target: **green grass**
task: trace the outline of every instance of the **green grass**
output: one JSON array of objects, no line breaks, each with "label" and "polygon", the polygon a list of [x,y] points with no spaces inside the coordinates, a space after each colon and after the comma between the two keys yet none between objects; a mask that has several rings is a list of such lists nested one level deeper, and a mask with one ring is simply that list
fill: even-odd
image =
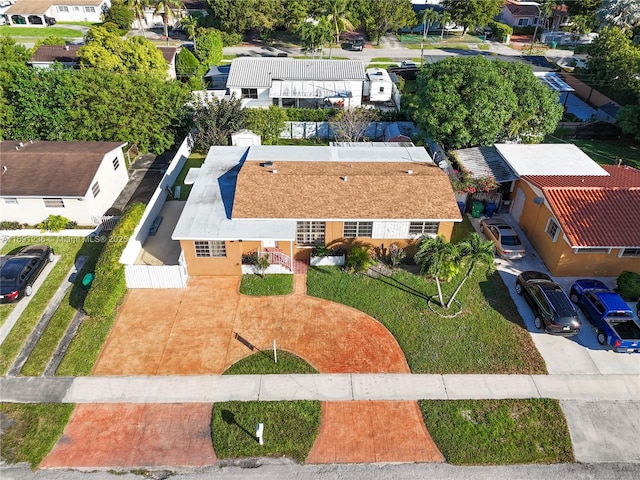
[{"label": "green grass", "polygon": [[74,29],[59,27],[16,27],[4,25],[6,26],[0,26],[0,35],[7,35],[15,37],[46,38],[44,37],[55,36],[65,38],[79,38],[83,37],[83,32]]},{"label": "green grass", "polygon": [[566,422],[558,401],[549,399],[499,400],[419,401],[426,427],[448,463],[456,465],[490,465],[571,463],[575,461]]},{"label": "green grass", "polygon": [[[309,268],[308,277],[308,294],[354,307],[376,318],[394,335],[405,355],[412,372],[423,374],[546,374],[545,363],[533,343],[519,313],[498,273],[486,277],[484,272],[477,272],[468,279],[456,298],[461,302],[462,311],[456,318],[444,318],[432,313],[427,304],[427,299],[438,295],[435,283],[403,270],[398,271],[391,277],[382,276],[376,279],[363,275],[349,275],[336,268]],[[459,283],[460,278],[454,278],[452,282],[443,285],[443,293],[447,298]]]},{"label": "green grass", "polygon": [[299,139],[284,139],[280,138],[278,141],[278,145],[286,145],[309,146],[328,146],[331,140],[327,139],[315,138]]},{"label": "green grass", "polygon": [[[314,443],[320,426],[321,406],[319,401],[240,402],[239,401],[218,403],[214,405],[212,419],[212,438],[216,455],[219,459],[265,456],[283,456],[288,457],[303,463]],[[264,445],[259,445],[254,435],[257,423],[264,423]]]},{"label": "green grass", "polygon": [[[3,254],[13,251],[27,244],[44,243],[50,245],[54,250],[56,254],[61,256],[55,267],[35,294],[4,342],[0,347],[0,373],[5,375],[30,334],[42,315],[49,302],[65,278],[78,255],[86,255],[90,257],[83,271],[88,273],[95,262],[103,244],[87,242],[82,237],[59,237],[43,236],[34,238],[14,237],[1,249]],[[79,306],[85,293],[81,284],[82,272],[78,277],[68,296],[63,301],[63,310],[54,323],[57,329],[61,329],[61,324],[68,323]],[[9,305],[1,305],[0,312],[4,322],[13,307]],[[47,334],[49,345],[44,349],[52,352],[56,344],[55,335]],[[41,358],[40,363],[48,361]]]},{"label": "green grass", "polygon": [[316,374],[320,373],[304,360],[292,353],[282,350],[277,350],[277,364],[274,360],[273,351],[269,350],[256,353],[240,360],[227,369],[224,373],[226,375],[255,375],[278,374]]},{"label": "green grass", "polygon": [[544,141],[548,143],[571,143],[576,145],[595,161],[602,165],[616,165],[619,159],[623,159],[623,164],[640,170],[640,142],[622,139],[612,140],[582,140],[567,138],[558,138],[558,136],[549,135]]},{"label": "green grass", "polygon": [[3,460],[10,464],[22,462],[28,462],[34,469],[53,447],[60,436],[74,408],[74,404],[15,404],[1,403],[0,408],[3,417],[2,440],[0,444],[0,450]]},{"label": "green grass", "polygon": [[286,295],[292,293],[293,289],[293,275],[285,274],[268,274],[263,277],[253,274],[246,274],[242,276],[240,288],[240,293],[247,295],[263,296],[280,295]]},{"label": "green grass", "polygon": [[59,22],[61,21],[57,22],[57,25],[75,25],[88,27],[97,26],[103,25],[102,21],[97,23],[82,21],[72,22]]},{"label": "green grass", "polygon": [[372,64],[373,63],[393,63],[397,65],[397,61],[396,63],[393,59],[386,57],[375,57],[370,60]]},{"label": "green grass", "polygon": [[184,180],[190,168],[197,168],[201,167],[205,160],[206,154],[200,153],[192,153],[185,163],[176,180],[171,190],[174,191],[176,186],[180,186],[180,198],[177,200],[185,200],[187,199],[193,185],[185,185]]},{"label": "green grass", "polygon": [[471,234],[475,232],[475,230],[469,218],[465,213],[462,216],[463,221],[455,224],[452,234],[451,239],[451,243],[457,244],[464,240]]}]

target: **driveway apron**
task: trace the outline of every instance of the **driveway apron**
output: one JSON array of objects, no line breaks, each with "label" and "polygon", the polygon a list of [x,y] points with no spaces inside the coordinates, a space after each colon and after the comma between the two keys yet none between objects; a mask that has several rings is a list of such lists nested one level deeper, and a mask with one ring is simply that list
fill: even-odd
[{"label": "driveway apron", "polygon": [[[130,291],[95,366],[93,375],[189,375],[220,374],[240,359],[258,351],[271,349],[275,339],[278,347],[302,357],[321,373],[410,373],[403,354],[395,339],[382,324],[360,311],[329,301],[306,296],[306,275],[295,275],[294,294],[283,296],[259,297],[238,294],[240,277],[203,277],[190,279],[187,289],[144,289]],[[312,463],[445,461],[425,427],[416,402],[410,401],[374,402],[323,402],[320,432],[307,461]],[[179,447],[171,459],[156,445],[158,438],[147,438],[148,422],[155,422],[154,414],[131,421],[127,414],[131,406],[123,404],[119,406],[85,405],[80,416],[78,406],[61,439],[41,466],[66,467],[70,458],[87,458],[86,464],[73,466],[98,467],[121,466],[122,461],[139,466],[202,465],[203,458],[215,463],[215,457],[187,451],[181,460]],[[162,441],[168,449],[174,441],[184,446],[197,437],[204,444],[194,447],[194,452],[205,452],[205,443],[211,444],[210,432],[202,436],[203,429],[210,429],[211,404],[207,418],[192,405],[175,405],[168,415],[175,415],[175,424],[187,418],[183,436],[165,436]],[[93,456],[73,453],[78,448],[82,449],[105,421],[105,416],[126,433],[100,437],[100,447]],[[126,452],[125,461],[112,452]],[[195,431],[188,432],[190,424]]]}]

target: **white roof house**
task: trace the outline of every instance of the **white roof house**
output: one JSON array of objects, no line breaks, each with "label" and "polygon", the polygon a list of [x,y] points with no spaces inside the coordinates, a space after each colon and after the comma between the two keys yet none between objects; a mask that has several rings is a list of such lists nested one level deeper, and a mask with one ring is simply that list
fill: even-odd
[{"label": "white roof house", "polygon": [[232,62],[227,83],[229,94],[241,99],[244,107],[266,108],[271,105],[305,107],[312,108],[330,103],[334,106],[348,108],[361,105],[363,83],[366,78],[363,63],[356,60],[322,60],[279,58],[247,58],[235,58]]},{"label": "white roof house", "polygon": [[495,147],[502,157],[519,177],[529,175],[582,175],[605,176],[609,175],[603,168],[598,165],[578,147],[572,144],[496,144]]},{"label": "white roof house", "polygon": [[102,14],[110,8],[111,4],[111,0],[18,0],[4,12],[4,16],[8,24],[15,26],[46,26],[50,24],[52,19],[58,22],[70,22],[75,21],[96,22],[100,22]]},{"label": "white roof house", "polygon": [[386,102],[391,101],[393,90],[393,83],[387,71],[381,68],[370,68],[366,70],[367,83],[365,83],[364,96],[369,98],[370,102]]}]

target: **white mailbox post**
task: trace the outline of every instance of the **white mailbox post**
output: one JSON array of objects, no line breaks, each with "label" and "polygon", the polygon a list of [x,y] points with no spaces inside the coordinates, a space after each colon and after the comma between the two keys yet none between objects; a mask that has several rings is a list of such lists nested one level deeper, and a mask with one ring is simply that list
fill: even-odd
[{"label": "white mailbox post", "polygon": [[258,423],[256,429],[256,437],[259,443],[259,445],[263,445],[264,444],[263,437],[263,433],[264,427],[263,423]]}]

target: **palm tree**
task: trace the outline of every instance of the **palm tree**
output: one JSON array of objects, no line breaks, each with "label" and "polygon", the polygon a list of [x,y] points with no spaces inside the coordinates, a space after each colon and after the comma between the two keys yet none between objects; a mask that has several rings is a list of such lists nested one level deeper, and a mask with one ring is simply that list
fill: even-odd
[{"label": "palm tree", "polygon": [[440,16],[439,20],[441,27],[441,39],[443,38],[445,27],[452,21],[452,17],[450,13],[447,10],[443,11],[439,14]]},{"label": "palm tree", "polygon": [[326,0],[325,8],[327,12],[327,19],[332,23],[334,31],[336,35],[336,43],[339,44],[340,40],[340,33],[347,30],[352,31],[354,27],[347,17],[348,12],[347,9],[347,0]]},{"label": "palm tree", "polygon": [[198,49],[197,48],[196,43],[196,36],[198,28],[199,23],[198,22],[198,17],[189,15],[182,19],[181,23],[184,30],[187,34],[188,38],[193,41],[194,45],[194,50]]},{"label": "palm tree", "polygon": [[143,30],[142,26],[143,22],[147,24],[145,13],[145,9],[148,4],[148,0],[125,0],[127,7],[132,10],[137,21],[138,21],[141,34],[142,34]]},{"label": "palm tree", "polygon": [[440,19],[440,15],[437,11],[433,9],[427,8],[423,13],[423,27],[424,25],[423,34],[423,39],[426,39],[428,36],[428,31],[431,25]]},{"label": "palm tree", "polygon": [[458,244],[459,259],[462,265],[466,266],[466,273],[462,280],[453,293],[446,305],[447,310],[450,307],[454,299],[465,282],[470,276],[476,268],[483,265],[487,266],[488,273],[495,270],[494,255],[494,246],[493,242],[483,240],[481,236],[474,232],[465,240]]},{"label": "palm tree", "polygon": [[442,235],[435,238],[427,237],[422,237],[419,247],[414,257],[415,262],[421,267],[420,272],[421,274],[435,279],[438,291],[439,301],[442,308],[446,307],[443,297],[440,282],[440,278],[448,281],[457,273],[459,269],[457,261],[458,255],[458,251],[455,245],[446,241]]},{"label": "palm tree", "polygon": [[180,0],[154,0],[155,5],[154,16],[159,14],[162,16],[164,27],[164,34],[166,39],[167,45],[169,44],[168,27],[169,20],[174,20],[177,16],[181,16],[181,12],[184,8],[184,6]]}]

